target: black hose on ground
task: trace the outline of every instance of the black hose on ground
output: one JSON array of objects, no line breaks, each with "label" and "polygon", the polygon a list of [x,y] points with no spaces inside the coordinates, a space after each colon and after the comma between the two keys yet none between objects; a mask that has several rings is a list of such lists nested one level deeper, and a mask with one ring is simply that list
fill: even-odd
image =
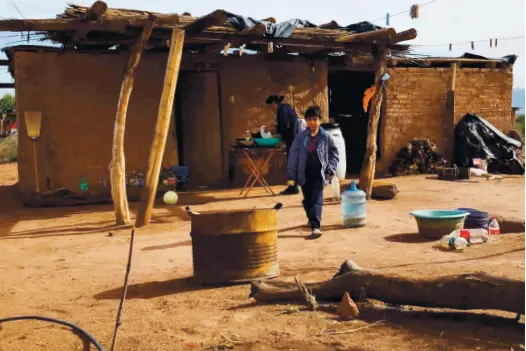
[{"label": "black hose on ground", "polygon": [[98,351],[104,351],[104,348],[100,344],[90,333],[75,325],[69,322],[47,317],[37,316],[19,316],[17,317],[13,317],[2,319],[0,319],[0,324],[7,322],[17,321],[24,320],[36,320],[49,322],[58,324],[66,326],[71,328],[77,332],[83,335],[96,347]]}]

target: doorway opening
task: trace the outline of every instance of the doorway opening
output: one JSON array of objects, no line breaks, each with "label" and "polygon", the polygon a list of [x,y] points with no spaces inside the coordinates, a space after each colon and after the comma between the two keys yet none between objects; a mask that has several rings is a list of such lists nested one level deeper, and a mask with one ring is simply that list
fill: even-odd
[{"label": "doorway opening", "polygon": [[[348,175],[355,175],[360,173],[366,149],[367,133],[369,118],[368,112],[364,111],[363,105],[364,91],[374,84],[374,72],[370,71],[335,71],[328,74],[329,106],[329,114],[340,125],[346,146],[346,155],[347,167],[346,171]],[[378,145],[377,158],[379,160],[380,141],[378,132],[377,147]],[[370,106],[369,101],[368,111]]]}]

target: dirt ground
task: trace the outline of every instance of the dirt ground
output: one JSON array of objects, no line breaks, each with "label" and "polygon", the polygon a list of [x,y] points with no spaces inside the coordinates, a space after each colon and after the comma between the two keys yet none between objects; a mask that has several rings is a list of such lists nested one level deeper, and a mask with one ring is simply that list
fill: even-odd
[{"label": "dirt ground", "polygon": [[[494,214],[524,220],[524,177],[513,177],[498,181],[483,180],[467,183],[437,181],[420,176],[393,179],[401,192],[395,200],[367,202],[368,226],[360,229],[341,229],[339,205],[325,205],[323,224],[324,236],[317,240],[305,240],[307,233],[299,196],[274,198],[264,196],[258,189],[245,200],[238,199],[238,191],[205,192],[197,194],[181,194],[180,202],[175,206],[157,205],[154,215],[155,223],[137,232],[129,289],[118,342],[119,350],[182,350],[223,349],[229,346],[225,338],[236,341],[235,350],[521,350],[519,344],[524,344],[524,316],[519,324],[513,321],[514,315],[503,312],[475,311],[471,312],[415,310],[407,313],[378,313],[364,316],[360,320],[341,322],[331,313],[305,311],[284,315],[289,306],[276,304],[261,305],[248,298],[249,285],[214,288],[205,288],[191,283],[192,269],[190,223],[182,207],[188,204],[195,210],[270,207],[280,200],[285,207],[278,212],[280,279],[291,280],[298,274],[305,282],[329,279],[345,259],[352,259],[362,266],[412,276],[436,276],[479,271],[524,280],[524,233],[502,235],[483,245],[475,246],[462,253],[441,251],[435,248],[436,243],[422,241],[416,234],[416,224],[409,212],[416,209],[449,209],[459,207],[474,207]],[[16,165],[0,165],[0,318],[24,315],[41,315],[70,321],[87,330],[109,349],[124,276],[130,235],[130,228],[114,228],[111,205],[58,208],[28,209],[19,204],[16,195]],[[0,333],[0,350],[87,350],[78,337],[65,328],[40,322],[13,322],[4,324]],[[349,334],[320,336],[321,329],[344,330],[367,325],[385,318],[385,323]]]}]

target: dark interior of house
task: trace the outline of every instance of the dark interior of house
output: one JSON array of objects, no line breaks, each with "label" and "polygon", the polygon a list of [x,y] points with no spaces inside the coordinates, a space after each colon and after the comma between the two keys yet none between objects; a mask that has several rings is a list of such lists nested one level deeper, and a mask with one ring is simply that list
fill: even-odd
[{"label": "dark interior of house", "polygon": [[365,152],[367,135],[368,113],[364,111],[363,104],[364,91],[374,84],[374,73],[369,71],[340,71],[329,73],[328,79],[329,99],[329,114],[340,126],[346,145],[347,174],[354,175],[360,172]]}]

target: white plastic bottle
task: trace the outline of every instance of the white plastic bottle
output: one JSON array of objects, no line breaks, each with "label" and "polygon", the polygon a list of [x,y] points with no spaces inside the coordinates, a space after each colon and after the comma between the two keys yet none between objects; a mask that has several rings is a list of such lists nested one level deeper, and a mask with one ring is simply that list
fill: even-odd
[{"label": "white plastic bottle", "polygon": [[468,247],[468,241],[465,239],[461,237],[457,237],[453,234],[449,234],[449,235],[444,236],[440,241],[442,247],[448,249],[454,249],[459,251],[463,250]]},{"label": "white plastic bottle", "polygon": [[500,235],[500,227],[495,217],[493,217],[488,227],[489,236],[490,235]]},{"label": "white plastic bottle", "polygon": [[340,183],[338,177],[334,176],[332,179],[331,183],[332,191],[332,197],[334,201],[340,200]]},{"label": "white plastic bottle", "polygon": [[488,231],[482,228],[478,228],[476,229],[458,229],[454,231],[450,234],[456,237],[461,237],[460,233],[462,230],[466,230],[469,231],[470,235],[469,243],[473,245],[477,244],[481,244],[486,242],[489,240]]}]

